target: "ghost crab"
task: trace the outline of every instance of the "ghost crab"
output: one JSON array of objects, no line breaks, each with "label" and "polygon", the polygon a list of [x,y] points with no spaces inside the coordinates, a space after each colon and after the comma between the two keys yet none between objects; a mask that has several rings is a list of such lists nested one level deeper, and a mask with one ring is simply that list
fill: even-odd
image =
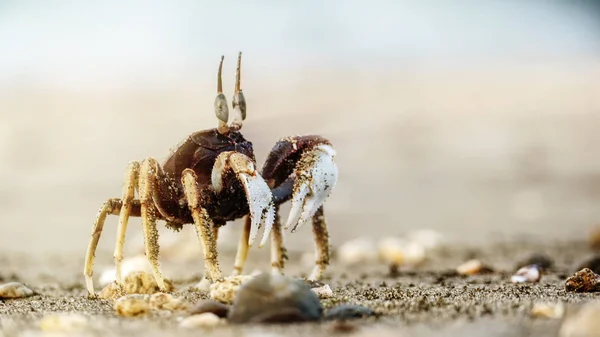
[{"label": "ghost crab", "polygon": [[[279,140],[268,155],[260,173],[257,169],[252,143],[239,132],[246,117],[246,102],[240,86],[241,51],[237,65],[235,86],[232,104],[234,114],[230,115],[226,98],[223,93],[221,76],[224,57],[222,55],[217,76],[217,94],[214,104],[218,127],[193,133],[175,148],[162,166],[151,156],[140,162],[134,161],[129,163],[126,170],[121,198],[109,198],[101,208],[96,219],[87,251],[84,272],[87,289],[91,296],[95,296],[92,276],[96,249],[107,215],[118,215],[119,219],[114,254],[116,269],[116,284],[122,284],[123,247],[129,217],[141,217],[145,244],[145,251],[157,284],[162,291],[167,291],[160,266],[157,220],[165,221],[168,228],[179,230],[186,224],[194,224],[204,254],[205,278],[212,282],[224,280],[218,261],[217,240],[219,228],[230,221],[245,217],[243,233],[238,246],[232,275],[241,275],[249,248],[253,245],[260,228],[264,227],[262,238],[258,245],[260,249],[271,237],[271,268],[273,273],[283,273],[285,254],[278,206],[291,199],[291,210],[283,230],[292,227],[292,233],[312,218],[316,257],[315,266],[308,279],[319,280],[329,262],[329,237],[324,215],[323,204],[336,184],[338,171],[334,158],[336,153],[328,139],[315,135],[286,137]],[[140,199],[134,199],[136,190]]]}]

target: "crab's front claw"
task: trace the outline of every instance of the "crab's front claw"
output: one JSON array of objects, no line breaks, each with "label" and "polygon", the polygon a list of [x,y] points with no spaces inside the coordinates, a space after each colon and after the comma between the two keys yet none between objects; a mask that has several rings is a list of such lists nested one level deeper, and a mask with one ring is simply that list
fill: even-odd
[{"label": "crab's front claw", "polygon": [[275,209],[272,196],[270,189],[262,177],[256,171],[252,174],[240,173],[238,176],[243,185],[245,190],[249,208],[251,220],[251,224],[248,244],[251,247],[258,233],[259,228],[264,225],[263,236],[258,247],[262,247],[268,239],[275,220]]},{"label": "crab's front claw", "polygon": [[323,204],[335,186],[338,176],[338,169],[334,159],[336,152],[330,145],[325,144],[321,144],[303,153],[302,157],[296,166],[290,214],[284,227],[286,230],[293,225],[292,232],[294,232],[310,219]]},{"label": "crab's front claw", "polygon": [[241,183],[243,185],[248,203],[251,220],[251,225],[248,244],[250,247],[254,242],[260,228],[264,226],[263,236],[259,245],[259,248],[263,246],[268,239],[275,220],[275,209],[271,190],[262,177],[257,171],[253,162],[249,157],[243,154],[235,152],[222,152],[217,158],[212,173],[212,184],[216,192],[222,191],[225,183],[223,179],[226,172],[232,172]]}]

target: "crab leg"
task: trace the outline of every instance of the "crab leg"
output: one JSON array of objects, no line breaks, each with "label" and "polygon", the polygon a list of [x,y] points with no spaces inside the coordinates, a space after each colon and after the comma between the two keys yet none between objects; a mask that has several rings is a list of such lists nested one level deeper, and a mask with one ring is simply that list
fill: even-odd
[{"label": "crab leg", "polygon": [[284,260],[287,259],[286,251],[283,245],[283,235],[281,223],[279,213],[279,206],[276,206],[275,211],[275,219],[272,231],[271,240],[271,269],[273,274],[282,274],[284,267]]},{"label": "crab leg", "polygon": [[166,291],[166,287],[164,277],[161,271],[159,260],[159,245],[158,241],[159,235],[156,223],[158,213],[154,203],[153,197],[156,191],[157,184],[156,177],[159,173],[159,166],[157,161],[151,158],[148,158],[142,162],[139,179],[139,188],[141,207],[141,215],[145,246],[146,255],[150,264],[155,279],[161,291]]},{"label": "crab leg", "polygon": [[125,242],[126,231],[134,197],[135,190],[138,180],[140,165],[139,163],[134,161],[127,166],[123,187],[122,204],[120,212],[114,255],[115,265],[116,269],[115,278],[117,284],[122,284],[122,270],[123,250]]},{"label": "crab leg", "polygon": [[91,237],[87,250],[84,269],[84,275],[86,283],[86,287],[90,296],[95,296],[93,281],[93,267],[95,258],[95,254],[97,247],[104,225],[107,215],[115,213],[122,205],[121,199],[113,198],[107,200],[102,206],[98,213],[92,232]]},{"label": "crab leg", "polygon": [[215,233],[212,229],[212,221],[206,209],[201,205],[199,187],[197,181],[197,176],[192,169],[185,169],[182,174],[182,182],[188,202],[188,206],[192,214],[196,228],[197,235],[202,247],[205,264],[205,277],[211,281],[215,282],[223,278],[221,270],[218,261],[218,254]]},{"label": "crab leg", "polygon": [[315,239],[315,266],[308,280],[317,280],[321,279],[322,275],[330,261],[329,246],[329,237],[324,214],[323,206],[320,206],[312,218],[313,224],[313,231]]},{"label": "crab leg", "polygon": [[235,276],[239,275],[242,273],[244,265],[246,261],[249,247],[249,241],[251,225],[251,216],[246,216],[244,221],[244,225],[243,229],[242,236],[238,244],[238,248],[235,259],[234,268],[232,275]]}]

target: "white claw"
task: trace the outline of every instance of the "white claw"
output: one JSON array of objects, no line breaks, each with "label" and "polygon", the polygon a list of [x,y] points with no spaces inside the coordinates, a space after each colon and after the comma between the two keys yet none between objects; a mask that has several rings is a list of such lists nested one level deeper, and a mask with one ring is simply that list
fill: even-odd
[{"label": "white claw", "polygon": [[319,145],[313,149],[304,153],[298,165],[294,189],[294,194],[291,203],[291,208],[289,216],[284,229],[287,229],[293,225],[292,232],[294,232],[311,219],[327,198],[335,186],[338,176],[338,169],[334,159],[336,152],[330,145]]},{"label": "white claw", "polygon": [[245,190],[248,202],[251,220],[251,225],[248,245],[252,246],[257,236],[259,228],[263,226],[265,227],[262,240],[259,246],[259,249],[267,241],[274,222],[275,212],[272,200],[272,195],[270,189],[264,180],[258,175],[251,176],[251,175],[241,173],[239,176]]}]

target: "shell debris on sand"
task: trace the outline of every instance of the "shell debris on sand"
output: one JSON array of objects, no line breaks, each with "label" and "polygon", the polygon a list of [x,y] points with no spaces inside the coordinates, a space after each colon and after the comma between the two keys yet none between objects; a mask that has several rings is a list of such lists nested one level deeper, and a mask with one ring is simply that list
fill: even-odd
[{"label": "shell debris on sand", "polygon": [[600,275],[596,274],[588,268],[584,268],[573,275],[566,280],[565,285],[565,290],[573,292],[596,292],[600,291]]},{"label": "shell debris on sand", "polygon": [[424,246],[417,242],[409,241],[403,238],[389,237],[380,240],[378,244],[378,252],[380,259],[385,263],[391,265],[399,266],[403,265],[408,266],[417,266],[423,263],[426,259],[427,252]]},{"label": "shell debris on sand", "polygon": [[200,328],[211,328],[225,323],[226,321],[218,316],[214,314],[209,312],[204,313],[190,316],[185,318],[180,321],[180,327],[185,328],[191,329]]},{"label": "shell debris on sand", "polygon": [[472,259],[460,265],[456,268],[456,272],[461,275],[469,276],[487,273],[491,272],[493,270],[487,266],[481,261],[477,259]]},{"label": "shell debris on sand", "polygon": [[330,286],[326,284],[320,287],[312,288],[311,289],[320,299],[324,299],[333,297],[333,292]]},{"label": "shell debris on sand", "polygon": [[0,299],[14,299],[28,297],[34,295],[34,291],[29,288],[21,283],[17,282],[10,282],[0,286]]},{"label": "shell debris on sand", "polygon": [[[128,294],[152,294],[160,292],[160,289],[157,284],[153,274],[144,272],[132,272],[124,278],[122,287],[113,282],[106,286],[98,295],[100,298],[112,300]],[[168,291],[172,291],[174,288],[172,284],[169,280],[164,280]]]},{"label": "shell debris on sand", "polygon": [[535,303],[532,309],[531,313],[533,317],[538,318],[542,318],[559,319],[563,317],[565,310],[565,305],[561,302],[556,303]]},{"label": "shell debris on sand", "polygon": [[210,297],[215,300],[226,304],[230,304],[233,302],[236,295],[238,291],[245,282],[252,280],[255,276],[247,275],[240,275],[236,276],[232,276],[224,278],[224,280],[219,282],[215,282],[210,285]]},{"label": "shell debris on sand", "polygon": [[559,332],[559,337],[600,337],[600,313],[600,301],[595,300],[584,304],[580,309],[573,313],[566,316],[561,325]]},{"label": "shell debris on sand", "polygon": [[156,293],[151,295],[150,294],[149,303],[151,309],[156,310],[178,311],[189,310],[189,303],[181,298],[176,298],[172,295],[167,293]]},{"label": "shell debris on sand", "polygon": [[265,273],[255,277],[242,285],[236,295],[228,315],[228,321],[235,324],[250,323],[282,323],[316,321],[321,319],[323,312],[319,298],[305,281],[288,277],[283,275],[273,275]]},{"label": "shell debris on sand", "polygon": [[47,332],[66,332],[83,331],[90,330],[91,328],[88,318],[80,314],[74,313],[66,313],[62,314],[53,314],[45,316],[41,319],[40,326],[41,330]]},{"label": "shell debris on sand", "polygon": [[[122,273],[123,277],[127,277],[131,273],[135,272],[139,272],[152,273],[151,265],[145,255],[141,254],[123,259],[122,264]],[[101,286],[105,286],[115,281],[115,277],[116,271],[115,267],[104,270],[101,274],[99,279],[99,283]]]},{"label": "shell debris on sand", "polygon": [[541,271],[539,266],[535,265],[532,265],[521,268],[515,274],[511,276],[511,283],[532,283],[539,282],[541,278]]},{"label": "shell debris on sand", "polygon": [[189,304],[184,300],[174,297],[170,294],[162,293],[156,293],[151,295],[145,294],[131,294],[125,295],[117,299],[114,304],[114,308],[117,314],[127,317],[133,317],[143,315],[152,311],[183,311],[188,310]]},{"label": "shell debris on sand", "polygon": [[150,312],[149,295],[135,294],[130,294],[122,297],[116,300],[114,304],[114,308],[117,314],[126,317],[134,317],[143,315]]},{"label": "shell debris on sand", "polygon": [[[346,265],[353,265],[376,262],[378,258],[377,246],[374,240],[366,237],[360,237],[346,242],[338,248],[337,253],[338,258],[341,264]],[[310,264],[314,263],[311,255]]]}]

